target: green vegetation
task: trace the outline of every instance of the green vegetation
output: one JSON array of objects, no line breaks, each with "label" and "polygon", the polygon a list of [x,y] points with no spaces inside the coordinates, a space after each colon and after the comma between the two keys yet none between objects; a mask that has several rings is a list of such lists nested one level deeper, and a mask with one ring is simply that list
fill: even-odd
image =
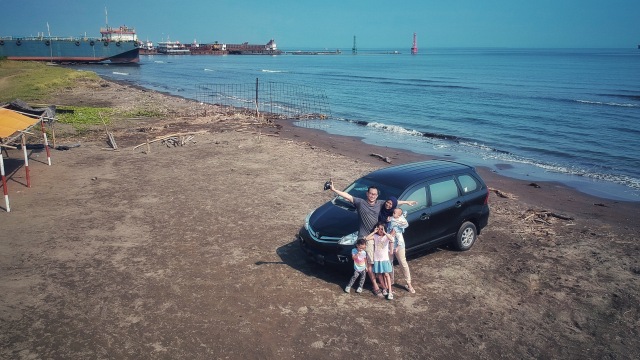
[{"label": "green vegetation", "polygon": [[75,107],[57,107],[57,117],[59,122],[72,125],[77,129],[82,129],[90,126],[108,124],[111,122],[111,117],[114,113],[114,110],[110,108]]},{"label": "green vegetation", "polygon": [[[99,80],[98,75],[92,72],[78,71],[58,66],[49,65],[40,62],[22,61],[12,61],[0,58],[0,103],[13,101],[19,99],[29,102],[37,102],[41,104],[56,90],[74,87],[79,82],[95,81]],[[119,112],[114,108],[94,107],[58,106],[56,116],[60,123],[71,124],[77,131],[84,131],[95,125],[109,124],[117,118],[147,118],[160,117],[164,115],[157,110],[140,108],[124,112]]]},{"label": "green vegetation", "polygon": [[123,114],[123,116],[129,118],[143,117],[150,118],[157,117],[161,117],[164,115],[160,112],[155,110],[141,109],[136,109],[131,111],[130,111]]},{"label": "green vegetation", "polygon": [[52,92],[58,89],[73,86],[76,81],[84,79],[98,79],[99,77],[94,72],[77,71],[58,66],[51,66],[38,62],[13,61],[7,60],[0,60],[0,102],[7,102],[19,99],[26,101],[36,101],[45,98]]}]

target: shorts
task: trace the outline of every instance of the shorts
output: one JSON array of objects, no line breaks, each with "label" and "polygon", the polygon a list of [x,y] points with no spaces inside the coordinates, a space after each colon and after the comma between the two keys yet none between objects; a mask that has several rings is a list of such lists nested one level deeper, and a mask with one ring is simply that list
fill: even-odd
[{"label": "shorts", "polygon": [[386,273],[391,273],[393,269],[389,260],[385,260],[383,261],[375,261],[373,267],[373,272],[377,274]]},{"label": "shorts", "polygon": [[374,241],[372,240],[367,240],[366,245],[366,249],[365,249],[367,257],[367,262],[368,264],[372,264],[374,263],[373,259],[374,251]]}]

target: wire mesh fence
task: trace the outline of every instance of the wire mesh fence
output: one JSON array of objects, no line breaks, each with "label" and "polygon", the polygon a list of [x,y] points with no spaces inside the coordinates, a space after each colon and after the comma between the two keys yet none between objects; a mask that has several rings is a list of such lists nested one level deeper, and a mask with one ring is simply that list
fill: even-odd
[{"label": "wire mesh fence", "polygon": [[303,85],[275,82],[260,82],[257,78],[255,84],[202,84],[196,85],[196,97],[199,102],[231,107],[252,111],[268,116],[293,119],[326,119],[331,117],[329,102],[324,90]]}]

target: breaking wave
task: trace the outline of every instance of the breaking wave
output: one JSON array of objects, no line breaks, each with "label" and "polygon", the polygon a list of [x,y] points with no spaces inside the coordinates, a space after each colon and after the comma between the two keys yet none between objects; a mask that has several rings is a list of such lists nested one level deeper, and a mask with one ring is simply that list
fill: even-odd
[{"label": "breaking wave", "polygon": [[640,190],[640,179],[630,176],[622,174],[608,173],[607,170],[598,168],[588,168],[580,166],[563,165],[525,157],[513,153],[508,151],[492,147],[472,139],[467,139],[460,137],[451,135],[419,131],[395,125],[389,125],[377,122],[369,122],[361,120],[335,119],[357,125],[367,127],[378,131],[391,133],[401,135],[412,136],[433,139],[433,147],[437,149],[447,149],[450,151],[475,154],[485,160],[496,160],[521,164],[534,167],[550,173],[575,176],[623,185],[635,190]]},{"label": "breaking wave", "polygon": [[577,102],[585,104],[598,105],[610,106],[625,107],[639,107],[639,105],[637,104],[625,103],[605,102],[596,101],[582,100],[574,100]]}]

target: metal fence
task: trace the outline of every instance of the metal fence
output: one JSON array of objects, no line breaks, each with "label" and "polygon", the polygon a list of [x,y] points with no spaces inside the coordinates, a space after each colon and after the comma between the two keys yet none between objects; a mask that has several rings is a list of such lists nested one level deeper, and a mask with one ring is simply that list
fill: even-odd
[{"label": "metal fence", "polygon": [[323,90],[301,85],[277,82],[260,82],[257,78],[255,84],[204,84],[196,85],[196,97],[199,102],[244,109],[269,116],[294,119],[325,119],[331,117],[329,102],[327,96]]}]

